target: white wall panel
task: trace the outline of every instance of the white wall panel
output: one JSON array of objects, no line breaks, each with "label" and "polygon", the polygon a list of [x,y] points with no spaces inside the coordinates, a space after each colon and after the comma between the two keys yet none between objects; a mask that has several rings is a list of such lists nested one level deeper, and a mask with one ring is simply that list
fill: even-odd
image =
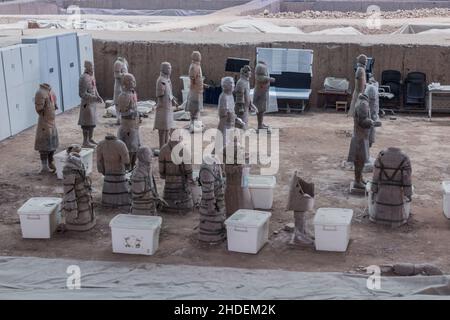
[{"label": "white wall panel", "polygon": [[79,59],[80,69],[80,73],[81,75],[84,71],[84,63],[85,61],[89,61],[94,62],[93,44],[92,37],[90,34],[78,34],[78,49]]},{"label": "white wall panel", "polygon": [[1,53],[0,56],[0,141],[12,135],[11,134],[8,109],[5,84],[3,68],[3,61]]},{"label": "white wall panel", "polygon": [[60,65],[61,79],[61,88],[64,111],[74,108],[80,104],[78,82],[79,84],[80,70],[79,63],[77,33],[71,33],[57,36],[58,42],[58,49]]},{"label": "white wall panel", "polygon": [[61,92],[61,85],[59,65],[57,40],[55,36],[50,36],[48,37],[37,37],[23,38],[21,43],[28,44],[37,44],[39,48],[40,83],[45,83],[49,84],[52,88],[57,98],[57,102],[59,109],[56,113],[59,113],[63,111],[62,97]]}]

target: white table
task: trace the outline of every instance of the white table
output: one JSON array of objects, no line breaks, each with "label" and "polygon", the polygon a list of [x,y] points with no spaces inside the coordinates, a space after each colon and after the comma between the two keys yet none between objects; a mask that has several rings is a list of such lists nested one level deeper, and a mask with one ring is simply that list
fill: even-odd
[{"label": "white table", "polygon": [[[305,106],[305,101],[309,101],[312,91],[311,89],[297,89],[287,88],[271,87],[269,93],[269,97],[270,101],[276,101],[277,99],[298,100],[302,100],[302,105],[300,111],[304,112]],[[278,106],[276,106],[276,110],[268,110],[269,112],[278,111]],[[249,95],[253,96],[254,90],[252,89]],[[291,109],[288,103],[287,106],[288,113]]]},{"label": "white table", "polygon": [[432,87],[430,86],[428,90],[429,99],[428,112],[429,119],[431,120],[432,114],[432,98],[433,94],[450,94],[450,85],[441,85],[443,86],[436,87]]}]

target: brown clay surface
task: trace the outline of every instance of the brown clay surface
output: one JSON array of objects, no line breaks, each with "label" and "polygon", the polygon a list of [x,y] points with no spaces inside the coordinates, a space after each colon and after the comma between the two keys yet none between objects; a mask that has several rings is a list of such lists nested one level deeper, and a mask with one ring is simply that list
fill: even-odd
[{"label": "brown clay surface", "polygon": [[[199,214],[194,212],[186,216],[163,215],[164,224],[161,235],[159,251],[152,257],[117,255],[112,253],[109,221],[121,210],[108,210],[100,207],[101,177],[96,171],[91,175],[94,182],[94,198],[99,219],[98,225],[91,232],[57,234],[50,240],[23,240],[16,210],[29,198],[35,196],[62,196],[62,182],[53,177],[42,177],[37,174],[40,166],[38,153],[33,150],[35,128],[30,129],[13,138],[0,143],[0,255],[138,262],[236,267],[259,269],[279,269],[303,271],[349,271],[361,266],[402,262],[420,263],[425,262],[436,264],[446,272],[450,272],[448,244],[450,240],[450,222],[442,215],[442,192],[440,188],[442,180],[450,180],[450,146],[448,142],[450,118],[434,118],[431,123],[420,117],[399,116],[396,120],[385,119],[378,135],[378,140],[372,151],[373,157],[383,148],[390,146],[400,146],[411,156],[416,192],[412,208],[413,214],[410,223],[396,230],[387,229],[370,223],[366,215],[364,198],[355,197],[348,194],[348,187],[353,176],[352,172],[341,169],[341,163],[346,157],[350,140],[346,133],[351,131],[352,121],[341,113],[324,113],[319,111],[302,114],[281,114],[267,117],[267,124],[281,128],[281,167],[277,177],[277,185],[270,229],[270,241],[257,256],[227,252],[225,243],[215,248],[202,246],[195,240]],[[283,230],[286,224],[293,221],[292,213],[285,211],[289,175],[296,169],[316,184],[316,208],[325,207],[352,208],[355,212],[349,249],[345,254],[317,252],[311,247],[293,247],[288,244],[291,234]],[[62,149],[72,143],[82,141],[81,133],[77,125],[78,109],[56,117]],[[144,120],[141,134],[145,145],[156,146],[157,134],[153,130],[153,117]],[[99,110],[99,123],[95,135],[98,141],[108,132],[116,132],[115,120],[102,118]],[[216,126],[216,108],[207,108],[203,120],[209,126]],[[252,116],[251,122],[254,126],[256,119]],[[163,189],[158,178],[159,190]],[[186,126],[185,121],[178,126]]]}]

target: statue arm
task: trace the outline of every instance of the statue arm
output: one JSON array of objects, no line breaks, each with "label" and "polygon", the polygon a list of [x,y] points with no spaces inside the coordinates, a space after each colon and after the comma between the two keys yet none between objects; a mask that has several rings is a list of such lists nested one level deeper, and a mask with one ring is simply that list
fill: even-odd
[{"label": "statue arm", "polygon": [[86,100],[90,102],[93,102],[98,100],[98,97],[96,93],[92,93],[94,94],[88,92],[88,86],[85,80],[82,76],[79,81],[79,95],[81,99]]},{"label": "statue arm", "polygon": [[98,172],[104,175],[105,175],[105,171],[104,160],[103,154],[101,146],[100,145],[97,149],[97,168]]},{"label": "statue arm", "polygon": [[45,98],[42,94],[41,92],[37,92],[35,96],[35,108],[36,112],[40,115],[42,115],[44,114],[45,106]]}]

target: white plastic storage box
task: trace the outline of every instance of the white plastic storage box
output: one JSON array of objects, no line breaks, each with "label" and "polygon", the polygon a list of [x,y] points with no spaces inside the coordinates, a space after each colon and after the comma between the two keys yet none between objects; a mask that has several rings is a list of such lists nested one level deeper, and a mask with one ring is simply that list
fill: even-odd
[{"label": "white plastic storage box", "polygon": [[251,194],[254,207],[256,209],[270,210],[273,205],[273,201],[274,189],[276,185],[276,178],[273,176],[248,176],[248,186]]},{"label": "white plastic storage box", "polygon": [[[93,159],[94,149],[87,148],[83,148],[80,154],[81,158],[82,161],[85,167],[86,173],[88,175],[92,172],[93,168]],[[68,155],[66,151],[64,150],[54,156],[57,176],[57,179],[63,179],[63,169],[67,159]]]},{"label": "white plastic storage box", "polygon": [[189,91],[189,89],[183,89],[182,92],[182,100],[183,104],[185,102],[187,102]]},{"label": "white plastic storage box", "polygon": [[442,184],[444,194],[443,197],[443,208],[445,216],[449,219],[450,219],[450,181],[444,181]]},{"label": "white plastic storage box", "polygon": [[123,214],[119,214],[111,220],[110,224],[112,235],[112,248],[114,253],[132,254],[141,255],[152,255],[157,251],[159,244],[159,238],[162,222],[162,218],[158,216],[146,216]]},{"label": "white plastic storage box", "polygon": [[316,250],[322,251],[346,252],[350,238],[351,224],[353,216],[353,210],[348,209],[330,208],[321,208],[317,210],[314,221],[315,235],[315,242]]},{"label": "white plastic storage box", "polygon": [[184,91],[187,91],[188,92],[190,88],[190,77],[188,76],[180,76],[180,78],[183,82],[183,87]]},{"label": "white plastic storage box", "polygon": [[228,219],[225,222],[227,230],[228,250],[231,251],[244,253],[257,254],[264,245],[268,242],[269,234],[269,225],[271,214],[270,212],[265,212],[241,209],[239,210]]},{"label": "white plastic storage box", "polygon": [[62,198],[54,198],[42,197],[40,198],[31,198],[18,210],[23,238],[36,239],[49,239],[56,229],[61,220],[61,208]]}]

